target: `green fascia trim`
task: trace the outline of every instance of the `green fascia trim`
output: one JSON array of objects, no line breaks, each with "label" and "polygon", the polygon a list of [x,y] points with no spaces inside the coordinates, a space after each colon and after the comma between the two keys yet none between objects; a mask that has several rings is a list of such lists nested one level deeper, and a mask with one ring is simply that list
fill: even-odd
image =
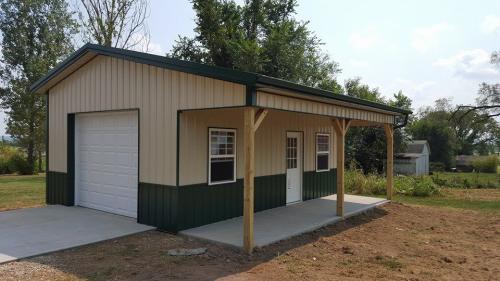
[{"label": "green fascia trim", "polygon": [[244,84],[255,84],[256,74],[232,69],[192,62],[156,55],[134,51],[117,48],[101,46],[101,45],[87,43],[50,71],[43,77],[34,83],[31,87],[31,91],[35,92],[46,83],[61,72],[70,65],[82,57],[87,53],[91,53],[125,59],[136,62],[159,67],[178,71],[190,73],[207,77]]},{"label": "green fascia trim", "polygon": [[68,177],[67,173],[60,172],[48,171],[46,175],[47,179],[46,194],[46,204],[56,204],[70,206],[74,206],[74,191],[69,188]]},{"label": "green fascia trim", "polygon": [[320,172],[312,171],[308,171],[303,173],[303,199],[304,201],[318,198],[330,195],[335,194],[337,190],[336,185],[336,169],[331,169],[330,171]]},{"label": "green fascia trim", "polygon": [[[259,84],[296,91],[303,94],[315,96],[357,104],[384,110],[400,114],[411,114],[411,111],[344,95],[299,84],[284,80],[255,73],[197,63],[161,56],[144,53],[128,50],[103,46],[94,44],[86,44],[75,52],[40,79],[31,86],[31,91],[36,92],[46,83],[84,55],[90,52],[95,54],[115,57],[159,67],[203,76],[221,80],[233,82],[256,88],[258,83]],[[247,106],[249,99],[247,95]]]},{"label": "green fascia trim", "polygon": [[275,87],[286,89],[299,92],[308,95],[336,100],[366,106],[397,113],[404,114],[411,114],[412,111],[390,106],[383,104],[366,100],[353,97],[317,88],[307,86],[276,78],[263,75],[258,75],[257,82],[258,83],[270,86]]}]

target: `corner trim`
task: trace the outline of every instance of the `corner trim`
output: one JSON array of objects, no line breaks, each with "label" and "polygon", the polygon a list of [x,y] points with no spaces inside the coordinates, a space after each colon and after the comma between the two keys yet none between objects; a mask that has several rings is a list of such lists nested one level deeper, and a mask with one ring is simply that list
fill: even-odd
[{"label": "corner trim", "polygon": [[67,175],[68,175],[67,179],[68,183],[67,183],[69,193],[68,195],[67,202],[70,206],[75,204],[75,113],[71,113],[67,115]]},{"label": "corner trim", "polygon": [[246,106],[256,106],[257,102],[257,93],[255,85],[246,85]]}]

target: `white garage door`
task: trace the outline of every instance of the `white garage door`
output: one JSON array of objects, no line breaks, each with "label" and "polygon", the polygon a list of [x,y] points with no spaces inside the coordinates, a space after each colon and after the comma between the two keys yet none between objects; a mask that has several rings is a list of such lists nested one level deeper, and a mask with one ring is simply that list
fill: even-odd
[{"label": "white garage door", "polygon": [[138,119],[137,112],[132,112],[93,113],[76,115],[75,122],[75,199],[76,205],[82,206],[131,217],[137,217],[138,169]]}]

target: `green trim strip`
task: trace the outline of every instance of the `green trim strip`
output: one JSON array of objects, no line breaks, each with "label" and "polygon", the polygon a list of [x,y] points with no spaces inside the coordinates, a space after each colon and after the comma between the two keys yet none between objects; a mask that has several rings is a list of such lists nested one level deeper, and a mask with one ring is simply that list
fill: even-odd
[{"label": "green trim strip", "polygon": [[47,190],[49,186],[49,179],[48,175],[49,167],[49,96],[47,92],[45,95],[46,112],[45,129],[45,155],[46,161],[45,165],[46,165],[45,169],[46,177],[45,181],[46,191],[46,201],[48,204],[49,200],[49,194]]},{"label": "green trim strip", "polygon": [[70,205],[74,205],[75,187],[75,114],[68,114],[67,129],[67,176],[68,184],[67,188],[68,194],[68,202]]},{"label": "green trim strip", "polygon": [[254,106],[257,104],[256,91],[256,87],[254,86],[247,85],[246,88],[246,106]]},{"label": "green trim strip", "polygon": [[[280,79],[254,73],[240,71],[236,70],[186,61],[155,55],[116,48],[106,47],[94,44],[86,44],[53,69],[46,75],[34,83],[31,87],[31,91],[36,92],[49,81],[60,73],[87,53],[91,52],[95,54],[115,57],[159,67],[188,73],[241,84],[252,87],[256,89],[258,84],[296,91],[305,95],[318,96],[330,99],[357,104],[393,112],[400,114],[410,114],[410,111],[395,107],[356,98],[328,91],[306,86]],[[246,103],[251,102],[252,99],[247,96]]]}]

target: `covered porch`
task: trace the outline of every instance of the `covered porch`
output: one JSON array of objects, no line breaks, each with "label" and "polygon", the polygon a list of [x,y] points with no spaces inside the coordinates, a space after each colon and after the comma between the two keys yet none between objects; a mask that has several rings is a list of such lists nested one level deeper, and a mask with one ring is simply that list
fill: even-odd
[{"label": "covered porch", "polygon": [[[339,95],[315,93],[305,97],[296,92],[261,85],[256,89],[247,89],[247,105],[229,108],[189,109],[181,111],[179,115],[179,202],[198,202],[187,208],[182,208],[182,218],[189,219],[195,223],[183,223],[178,230],[183,234],[242,247],[249,253],[257,246],[263,246],[329,224],[391,200],[393,185],[393,133],[395,128],[404,126],[407,114],[399,109]],[[344,195],[345,138],[348,130],[353,127],[378,127],[385,131],[387,146],[387,199]],[[186,195],[193,186],[203,182],[208,177],[208,187],[203,189],[204,199],[195,200]],[[197,223],[196,221],[235,203],[235,211],[226,216]],[[214,159],[220,159],[228,162],[227,169],[221,174]],[[209,153],[209,164],[205,164],[199,157]],[[223,182],[212,182],[220,175],[228,175]],[[223,195],[239,191],[232,197]],[[207,199],[213,194],[217,201]],[[231,154],[226,153],[229,146]]]},{"label": "covered porch", "polygon": [[[356,215],[388,202],[386,199],[352,195],[344,195],[344,215],[339,217],[336,213],[337,203],[337,194],[324,197],[315,199],[281,207],[265,210],[254,214],[253,230],[254,234],[253,240],[254,246],[261,247],[304,233],[308,232],[339,221],[348,217]],[[220,243],[238,247],[243,247],[243,217],[238,217],[182,231],[180,233],[184,235],[201,239]]]}]

